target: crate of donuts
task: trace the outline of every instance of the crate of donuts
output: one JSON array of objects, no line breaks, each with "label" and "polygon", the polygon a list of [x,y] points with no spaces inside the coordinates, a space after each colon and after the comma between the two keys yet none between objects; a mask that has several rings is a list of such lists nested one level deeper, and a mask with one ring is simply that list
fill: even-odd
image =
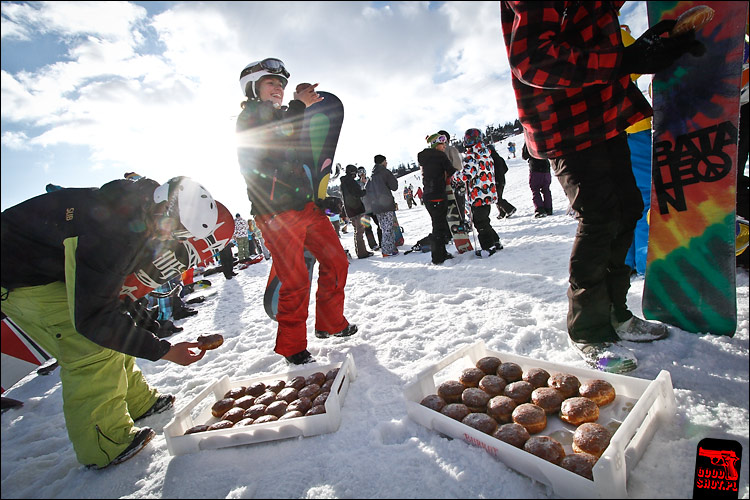
[{"label": "crate of donuts", "polygon": [[487,349],[482,341],[456,351],[421,372],[404,390],[408,414],[414,421],[449,438],[461,439],[485,452],[509,467],[552,488],[556,495],[563,497],[596,498],[621,498],[627,496],[627,471],[636,465],[661,422],[673,417],[676,408],[670,374],[663,369],[653,381],[549,362]]},{"label": "crate of donuts", "polygon": [[352,355],[348,353],[343,362],[282,373],[237,380],[231,380],[226,376],[214,381],[186,406],[178,411],[170,423],[165,426],[164,433],[170,455],[180,455],[213,449],[333,432],[339,428],[343,403],[350,384],[356,377],[356,369]]}]

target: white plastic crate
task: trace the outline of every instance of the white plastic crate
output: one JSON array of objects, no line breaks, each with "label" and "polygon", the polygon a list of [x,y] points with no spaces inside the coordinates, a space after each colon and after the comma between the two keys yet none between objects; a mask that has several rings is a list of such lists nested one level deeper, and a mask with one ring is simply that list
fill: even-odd
[{"label": "white plastic crate", "polygon": [[[226,376],[213,382],[184,408],[177,412],[174,418],[163,428],[169,453],[174,456],[198,452],[202,450],[223,448],[302,436],[309,436],[336,431],[340,427],[342,405],[350,384],[357,376],[353,357],[349,353],[343,362],[325,366],[316,366],[291,372],[246,379],[231,380]],[[205,424],[209,425],[219,420],[211,414],[211,406],[232,388],[249,385],[255,382],[269,383],[278,380],[290,381],[297,376],[306,377],[316,372],[326,373],[334,368],[340,368],[325,404],[326,412],[322,414],[306,416],[284,420],[234,428],[216,430],[184,435],[185,431],[196,425]]]},{"label": "white plastic crate", "polygon": [[[670,374],[663,369],[654,381],[558,364],[486,349],[482,341],[457,351],[422,372],[415,381],[406,386],[404,392],[409,416],[419,424],[453,438],[460,439],[479,447],[509,467],[552,488],[556,495],[565,498],[623,498],[627,496],[627,470],[637,464],[661,421],[666,421],[674,416],[676,408]],[[593,469],[593,481],[589,480],[435,411],[422,406],[420,402],[425,396],[436,393],[437,386],[445,380],[457,380],[463,369],[475,366],[476,361],[486,356],[496,356],[503,362],[515,362],[525,371],[532,368],[543,368],[551,374],[568,372],[583,381],[603,378],[612,384],[617,394],[615,401],[601,408],[597,422],[613,431],[611,442]],[[547,435],[560,441],[567,454],[573,453],[571,445],[575,427],[564,422],[554,415],[548,415],[547,428],[535,435]]]}]

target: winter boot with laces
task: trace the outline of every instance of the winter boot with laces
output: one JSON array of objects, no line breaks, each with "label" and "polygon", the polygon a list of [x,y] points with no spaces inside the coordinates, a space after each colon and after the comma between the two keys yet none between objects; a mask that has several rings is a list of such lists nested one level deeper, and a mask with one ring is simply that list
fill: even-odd
[{"label": "winter boot with laces", "polygon": [[666,338],[669,333],[667,326],[661,323],[643,320],[633,315],[631,318],[621,323],[617,322],[613,316],[612,321],[616,334],[621,340],[635,342],[650,342]]},{"label": "winter boot with laces", "polygon": [[587,343],[575,342],[568,335],[568,343],[572,349],[578,353],[590,366],[598,370],[613,373],[624,373],[634,370],[637,366],[637,360],[634,354],[629,350],[614,342]]},{"label": "winter boot with laces", "polygon": [[285,357],[288,363],[292,364],[299,365],[310,363],[312,363],[316,361],[312,356],[309,351],[305,350],[290,356]]},{"label": "winter boot with laces", "polygon": [[89,465],[86,467],[96,470],[100,470],[110,466],[119,464],[131,458],[143,449],[146,445],[157,433],[150,428],[144,427],[137,431],[132,442],[127,448],[108,464],[103,466]]},{"label": "winter boot with laces", "polygon": [[341,331],[337,333],[333,334],[320,330],[315,330],[315,337],[323,339],[333,337],[348,337],[355,334],[358,330],[358,327],[354,324],[349,324],[346,328]]}]

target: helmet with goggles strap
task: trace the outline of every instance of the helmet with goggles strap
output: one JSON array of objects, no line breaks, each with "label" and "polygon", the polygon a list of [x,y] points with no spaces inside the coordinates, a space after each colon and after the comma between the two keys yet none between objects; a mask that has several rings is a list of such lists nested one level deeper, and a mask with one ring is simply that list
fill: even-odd
[{"label": "helmet with goggles strap", "polygon": [[171,233],[177,238],[204,238],[210,235],[217,226],[218,218],[218,208],[212,196],[202,185],[187,177],[174,177],[154,190],[154,203],[166,202],[164,216],[178,221],[182,228]]},{"label": "helmet with goggles strap", "polygon": [[262,76],[275,76],[281,79],[284,87],[286,87],[290,74],[286,69],[283,62],[279,59],[273,58],[267,58],[260,61],[256,61],[249,64],[241,71],[240,78],[240,87],[245,96],[251,99],[258,98],[256,85]]},{"label": "helmet with goggles strap", "polygon": [[482,141],[483,136],[482,132],[478,129],[474,128],[471,128],[465,131],[464,138],[464,146],[469,147],[474,145]]},{"label": "helmet with goggles strap", "polygon": [[447,144],[448,140],[447,136],[439,133],[435,133],[426,137],[426,141],[427,141],[431,148],[436,148],[440,144]]}]

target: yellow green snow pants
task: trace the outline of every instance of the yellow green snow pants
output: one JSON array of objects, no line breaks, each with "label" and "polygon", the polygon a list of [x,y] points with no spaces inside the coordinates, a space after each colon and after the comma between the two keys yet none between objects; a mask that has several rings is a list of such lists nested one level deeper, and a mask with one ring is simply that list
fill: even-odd
[{"label": "yellow green snow pants", "polygon": [[149,387],[143,375],[136,365],[133,357],[100,346],[77,332],[71,320],[66,285],[60,281],[47,285],[17,288],[9,292],[6,300],[2,300],[2,311],[24,330],[29,336],[59,362],[62,385],[63,409],[68,433],[79,462],[84,465],[106,466],[130,444],[136,432],[133,421],[151,408],[158,396],[157,391]]}]

